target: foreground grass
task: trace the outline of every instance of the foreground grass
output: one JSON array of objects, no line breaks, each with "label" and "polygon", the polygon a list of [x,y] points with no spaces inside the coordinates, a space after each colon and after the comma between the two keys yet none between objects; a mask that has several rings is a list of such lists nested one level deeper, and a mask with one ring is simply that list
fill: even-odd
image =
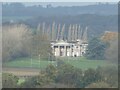
[{"label": "foreground grass", "polygon": [[20,85],[25,82],[25,78],[19,78],[18,83],[16,84]]},{"label": "foreground grass", "polygon": [[[85,70],[89,68],[97,68],[99,66],[108,66],[115,65],[109,62],[110,61],[102,60],[89,60],[84,57],[62,57],[62,58],[60,57],[56,60],[61,60],[68,64],[72,65],[77,68],[79,68],[83,70]],[[30,58],[20,58],[18,59],[4,63],[3,66],[5,67],[20,68],[33,68],[40,69],[38,68],[44,69],[44,68],[48,66],[46,65],[52,64],[56,65],[58,63],[55,61],[48,61],[43,59],[37,60],[39,59],[32,59],[32,62]]]}]

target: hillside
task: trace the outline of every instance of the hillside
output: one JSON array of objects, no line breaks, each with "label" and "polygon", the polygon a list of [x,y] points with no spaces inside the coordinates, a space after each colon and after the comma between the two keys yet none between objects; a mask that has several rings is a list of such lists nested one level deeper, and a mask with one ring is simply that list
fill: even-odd
[{"label": "hillside", "polygon": [[117,4],[100,4],[84,6],[70,6],[72,7],[64,6],[53,7],[49,5],[45,6],[47,7],[40,6],[42,5],[28,6],[23,5],[25,4],[17,3],[12,3],[10,4],[3,4],[2,17],[2,22],[4,26],[4,24],[15,23],[24,23],[29,26],[35,30],[37,27],[39,23],[41,23],[45,22],[47,27],[49,25],[50,25],[55,21],[56,24],[66,24],[66,30],[68,29],[68,25],[71,24],[80,24],[83,29],[87,26],[88,28],[88,36],[91,37],[97,36],[103,34],[105,30],[106,31],[117,31],[118,29],[118,25],[117,27],[118,22],[117,11],[118,9]]},{"label": "hillside", "polygon": [[12,3],[10,4],[3,4],[3,13],[2,11],[3,16],[34,16],[32,17],[39,16],[56,16],[67,15],[71,15],[75,16],[73,15],[86,14],[92,14],[107,15],[117,15],[117,9],[118,11],[117,7],[118,8],[117,4],[108,4],[110,3],[104,4],[97,4],[93,5],[81,6],[61,6],[53,7],[52,5],[48,5],[45,7],[44,7],[40,5],[28,6],[23,5],[25,4],[17,3]]}]

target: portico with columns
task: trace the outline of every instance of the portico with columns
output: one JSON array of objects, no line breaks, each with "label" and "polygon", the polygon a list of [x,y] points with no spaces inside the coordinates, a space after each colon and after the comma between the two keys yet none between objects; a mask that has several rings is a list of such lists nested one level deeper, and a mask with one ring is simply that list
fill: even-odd
[{"label": "portico with columns", "polygon": [[79,56],[83,56],[83,54],[84,54],[86,50],[87,44],[84,44],[79,41],[75,42],[69,42],[62,40],[58,41],[53,43],[51,43],[52,51],[55,56],[59,56],[63,57],[68,56],[69,57],[70,56],[75,57]]}]

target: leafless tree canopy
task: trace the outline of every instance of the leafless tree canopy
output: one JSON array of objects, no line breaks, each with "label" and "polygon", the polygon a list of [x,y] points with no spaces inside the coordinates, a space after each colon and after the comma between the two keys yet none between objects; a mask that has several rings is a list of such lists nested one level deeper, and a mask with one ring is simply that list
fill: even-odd
[{"label": "leafless tree canopy", "polygon": [[28,46],[30,45],[32,36],[32,32],[30,31],[28,27],[22,24],[20,25],[9,25],[3,26],[2,34],[3,36],[2,44],[3,48],[2,46],[3,50],[3,60],[7,60],[15,58],[21,56],[25,56],[29,55],[29,48]]}]

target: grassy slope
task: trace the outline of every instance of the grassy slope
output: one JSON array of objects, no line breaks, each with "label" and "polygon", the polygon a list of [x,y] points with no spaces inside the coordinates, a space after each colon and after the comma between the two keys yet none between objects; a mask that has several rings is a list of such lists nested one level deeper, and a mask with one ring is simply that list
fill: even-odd
[{"label": "grassy slope", "polygon": [[89,68],[97,68],[99,66],[106,66],[115,65],[110,62],[105,60],[88,60],[84,57],[80,57],[82,58],[78,58],[74,59],[73,57],[74,60],[71,59],[73,58],[68,58],[65,60],[64,61],[69,64],[73,65],[74,67],[81,68],[83,70],[85,70]]},{"label": "grassy slope", "polygon": [[40,64],[38,59],[32,59],[32,65],[31,63],[31,59],[29,58],[20,58],[9,62],[4,63],[3,66],[11,67],[22,68],[31,68],[29,67],[36,68],[41,68],[39,67],[44,68],[48,65],[48,62],[44,60],[40,60]]},{"label": "grassy slope", "polygon": [[[61,59],[66,63],[70,64],[78,68],[80,68],[84,70],[90,68],[97,68],[99,66],[105,66],[114,65],[108,61],[102,60],[87,60],[87,59],[83,57],[79,57],[75,58],[71,57],[67,58],[69,57],[66,57],[62,58],[58,58]],[[35,68],[44,68],[49,64],[51,63],[56,64],[56,63],[54,60],[53,62],[44,60],[40,60],[40,64],[38,59],[34,59],[32,60],[32,64],[31,66],[31,62],[30,58],[20,58],[18,59],[17,59],[13,61],[8,62],[3,64],[3,66],[8,67],[23,68],[32,68],[30,67]]]}]

